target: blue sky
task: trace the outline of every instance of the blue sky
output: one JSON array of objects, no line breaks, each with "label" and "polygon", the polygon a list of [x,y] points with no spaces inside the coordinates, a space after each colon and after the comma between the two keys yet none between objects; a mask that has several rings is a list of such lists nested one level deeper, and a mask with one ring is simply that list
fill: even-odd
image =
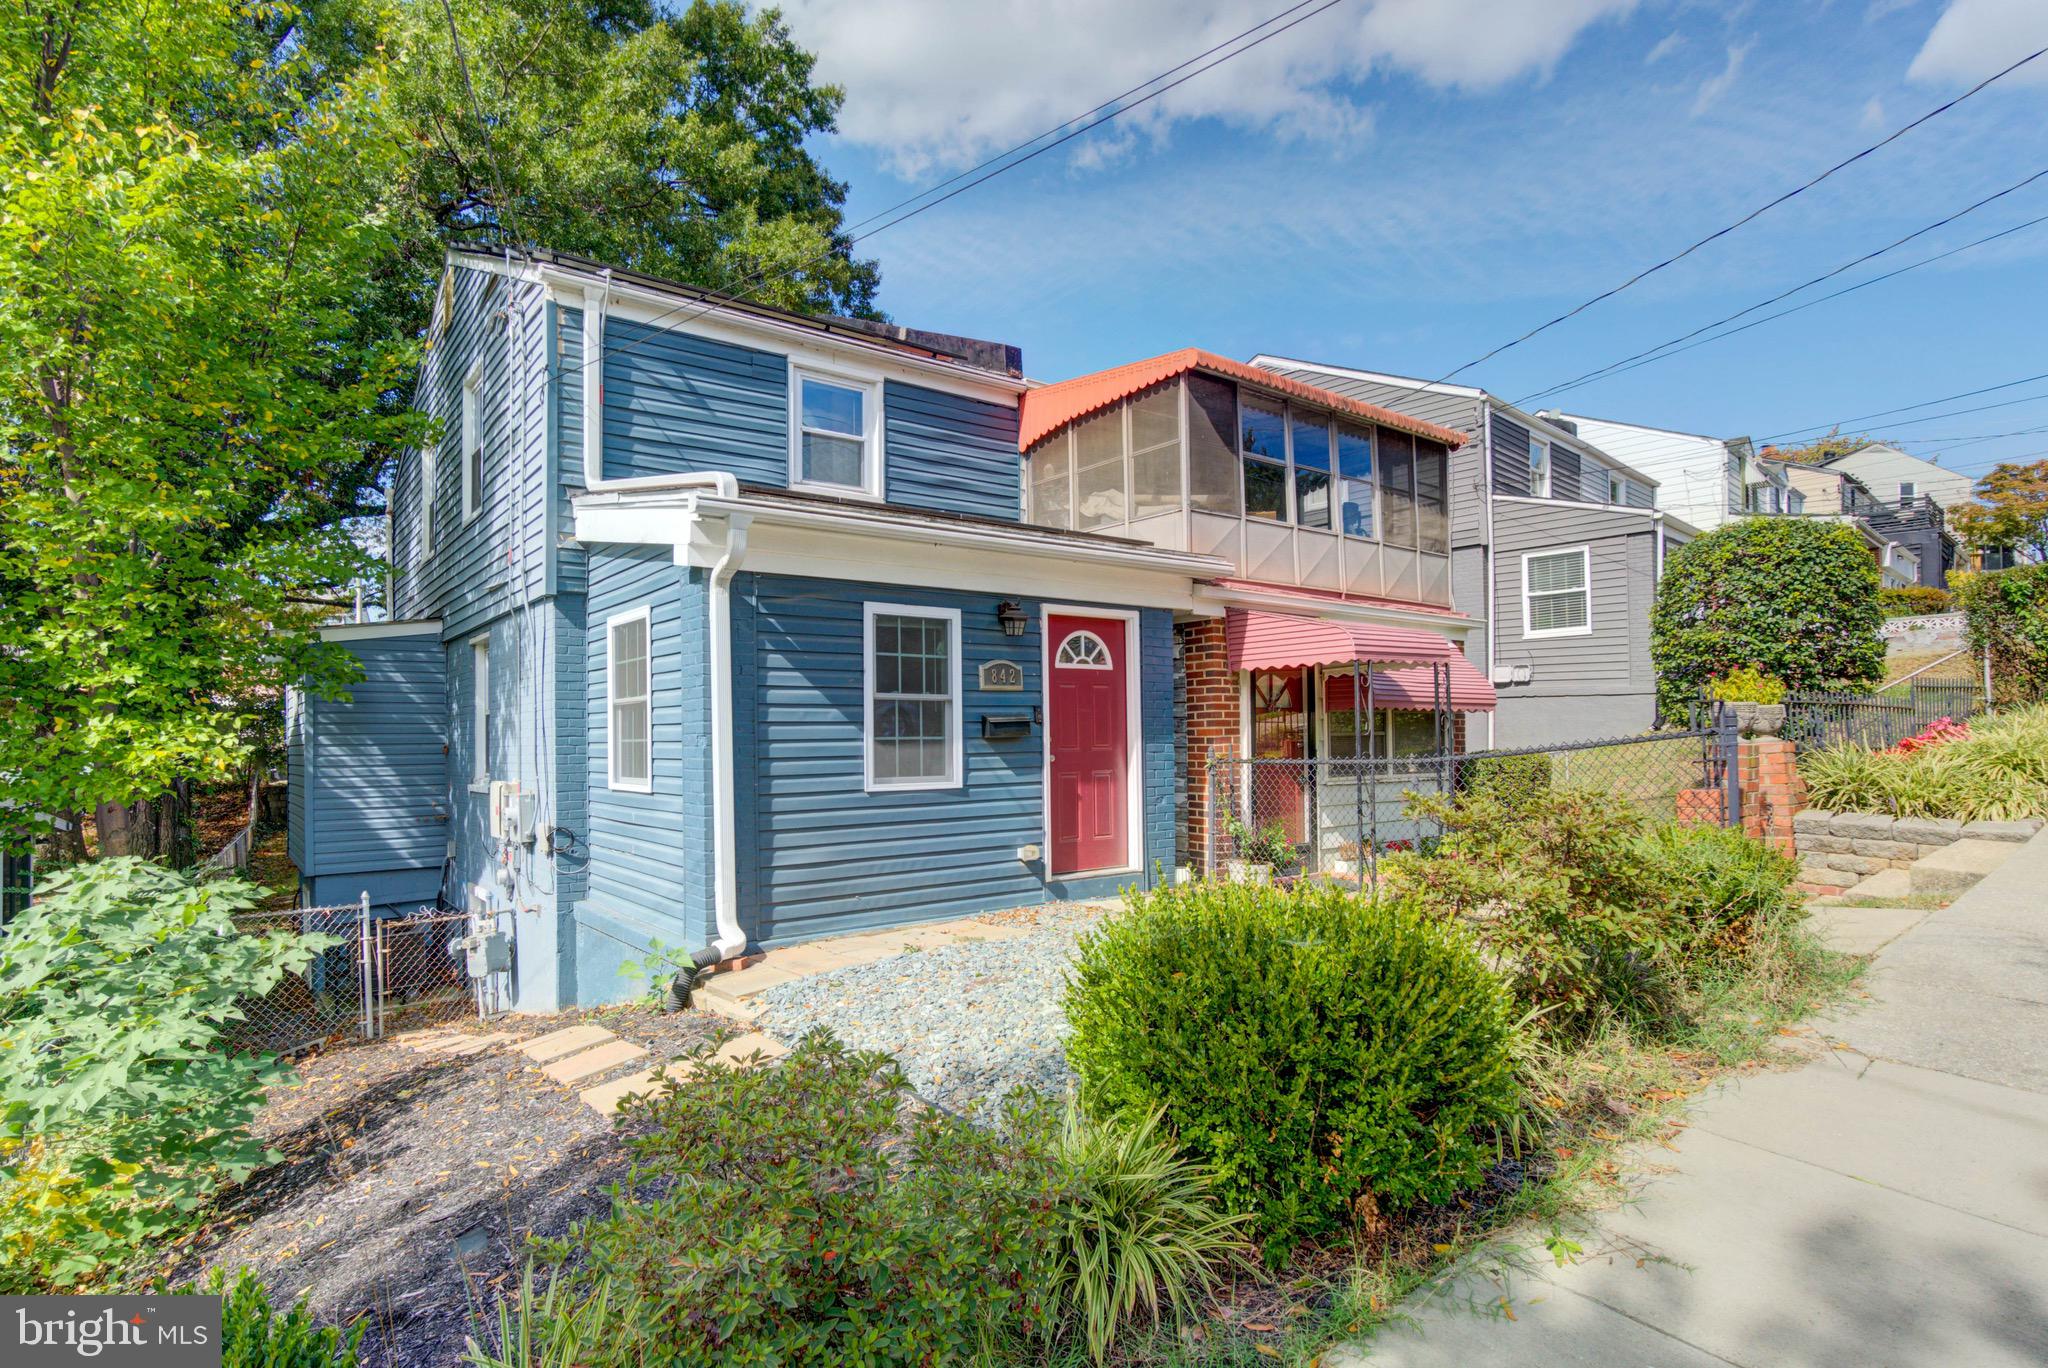
[{"label": "blue sky", "polygon": [[[882,305],[900,322],[1016,342],[1033,377],[1053,380],[1191,344],[1243,357],[1262,351],[1435,378],[1668,255],[2048,43],[2045,0],[1836,0],[1832,3],[1703,4],[1648,0],[1348,0],[1135,113],[860,245],[882,263]],[[851,182],[851,219],[862,219],[1279,11],[1287,0],[1123,0],[1112,7],[1059,0],[1010,7],[911,0],[788,0],[788,23],[848,93],[840,132],[817,145],[831,172]],[[2048,372],[2048,222],[1793,316],[1545,401],[1569,410],[1722,435],[1767,435]],[[1668,271],[1459,377],[1515,400],[1777,294],[2048,167],[2048,56]],[[2043,381],[1923,411],[2030,400],[1936,421],[1869,427],[1962,470],[2047,454],[2048,400]],[[2048,176],[1787,304],[2048,214]]]}]

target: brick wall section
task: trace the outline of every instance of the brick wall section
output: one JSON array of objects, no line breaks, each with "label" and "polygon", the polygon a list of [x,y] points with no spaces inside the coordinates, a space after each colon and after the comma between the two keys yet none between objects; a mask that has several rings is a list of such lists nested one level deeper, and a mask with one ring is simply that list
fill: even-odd
[{"label": "brick wall section", "polygon": [[1197,877],[1204,871],[1209,848],[1209,788],[1208,761],[1212,754],[1233,755],[1238,754],[1240,710],[1235,678],[1228,668],[1223,620],[1219,617],[1176,624],[1175,631],[1180,643],[1185,684],[1185,744],[1182,749],[1186,800],[1183,851]]},{"label": "brick wall section", "polygon": [[1795,815],[1806,806],[1804,784],[1797,772],[1793,743],[1779,737],[1745,737],[1739,742],[1738,769],[1744,831],[1789,856],[1796,855]]}]

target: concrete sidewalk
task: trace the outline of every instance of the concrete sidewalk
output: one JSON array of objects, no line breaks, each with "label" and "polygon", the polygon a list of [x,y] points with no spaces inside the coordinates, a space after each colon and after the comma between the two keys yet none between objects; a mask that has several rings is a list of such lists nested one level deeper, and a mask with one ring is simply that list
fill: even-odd
[{"label": "concrete sidewalk", "polygon": [[1508,1274],[1465,1273],[1406,1304],[1415,1321],[1323,1357],[1326,1368],[1362,1362],[1408,1368],[1528,1365],[1640,1368],[1925,1365],[2048,1365],[2048,832],[2043,832],[1951,907],[1930,914],[1883,949],[1866,981],[1873,1001],[1822,1024],[1829,1036],[1847,1045],[1795,1071],[1746,1077],[1704,1102],[1679,1140],[1668,1171],[1649,1180],[1638,1201],[1606,1217],[1583,1260],[1559,1271],[1537,1250],[1540,1266]]}]

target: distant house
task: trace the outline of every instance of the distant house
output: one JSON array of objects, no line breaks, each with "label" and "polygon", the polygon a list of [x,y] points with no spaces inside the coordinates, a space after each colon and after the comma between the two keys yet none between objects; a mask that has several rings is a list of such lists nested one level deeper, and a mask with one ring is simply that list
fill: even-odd
[{"label": "distant house", "polygon": [[1697,534],[1691,522],[1663,506],[1659,478],[1632,458],[1624,458],[1572,426],[1523,411],[1483,390],[1322,363],[1261,355],[1254,362],[1287,377],[1432,421],[1470,438],[1450,454],[1452,604],[1478,622],[1465,641],[1499,694],[1483,744],[1505,748],[1640,733],[1655,722],[1654,672],[1649,652],[1649,614],[1666,552]]},{"label": "distant house", "polygon": [[1823,463],[1827,467],[1856,478],[1885,504],[1904,506],[1923,498],[1929,499],[1951,514],[1959,507],[1974,502],[1974,482],[1971,477],[1884,443],[1870,443]]},{"label": "distant house", "polygon": [[1861,480],[1832,463],[1823,465],[1770,461],[1804,497],[1804,515],[1847,522],[1856,527],[1870,544],[1888,589],[1915,586],[1946,587],[1946,571],[1956,563],[1956,539],[1948,533],[1941,507],[1925,496],[1900,504],[1884,501]]},{"label": "distant house", "polygon": [[1748,437],[1722,438],[1582,415],[1550,414],[1551,418],[1572,424],[1583,437],[1638,467],[1658,482],[1660,507],[1703,532],[1743,516],[1796,514],[1803,511],[1803,497],[1776,464],[1761,459]]},{"label": "distant house", "polygon": [[392,913],[434,902],[476,912],[512,937],[511,1002],[524,1011],[611,1000],[642,989],[619,971],[655,944],[716,959],[802,939],[1147,886],[1175,862],[1180,820],[1174,678],[1176,613],[1221,614],[1196,585],[1238,574],[1237,559],[1100,533],[1110,484],[1141,508],[1181,500],[1141,455],[1137,486],[1102,478],[1091,431],[1076,473],[1081,518],[1026,522],[1018,407],[1028,387],[1016,348],[956,336],[784,312],[553,253],[508,260],[454,252],[448,260],[415,403],[441,420],[441,441],[400,461],[391,496],[395,621],[328,630],[365,664],[347,701],[293,696],[290,843],[308,901],[371,900]]}]

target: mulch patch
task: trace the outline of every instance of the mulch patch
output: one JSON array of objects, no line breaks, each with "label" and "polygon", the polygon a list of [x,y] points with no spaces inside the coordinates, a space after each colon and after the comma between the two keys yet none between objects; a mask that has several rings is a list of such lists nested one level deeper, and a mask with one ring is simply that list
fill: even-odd
[{"label": "mulch patch", "polygon": [[[475,1308],[519,1279],[528,1235],[551,1236],[607,1206],[611,1184],[626,1177],[627,1159],[610,1120],[585,1107],[574,1091],[541,1078],[508,1043],[462,1058],[424,1054],[386,1040],[330,1050],[299,1062],[297,1084],[275,1090],[257,1124],[258,1133],[284,1155],[224,1198],[213,1220],[172,1258],[171,1277],[180,1282],[202,1278],[206,1269],[253,1267],[280,1304],[303,1292],[317,1316],[332,1322],[370,1321],[362,1346],[363,1368],[439,1368],[459,1362]],[[648,1048],[651,1062],[673,1058],[729,1028],[719,1017],[630,1006],[461,1026],[527,1038],[589,1020]]]}]

